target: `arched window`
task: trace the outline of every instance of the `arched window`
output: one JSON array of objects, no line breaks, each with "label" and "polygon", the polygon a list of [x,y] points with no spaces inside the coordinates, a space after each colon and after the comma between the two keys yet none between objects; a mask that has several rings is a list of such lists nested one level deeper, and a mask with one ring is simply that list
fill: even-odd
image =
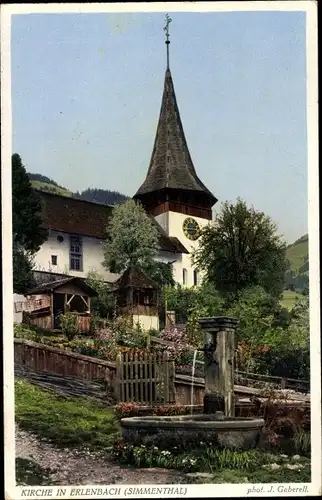
[{"label": "arched window", "polygon": [[184,268],[182,272],[183,272],[183,285],[186,285],[187,283],[187,269]]},{"label": "arched window", "polygon": [[198,272],[199,271],[195,270],[193,272],[193,282],[194,286],[197,286],[198,284]]}]

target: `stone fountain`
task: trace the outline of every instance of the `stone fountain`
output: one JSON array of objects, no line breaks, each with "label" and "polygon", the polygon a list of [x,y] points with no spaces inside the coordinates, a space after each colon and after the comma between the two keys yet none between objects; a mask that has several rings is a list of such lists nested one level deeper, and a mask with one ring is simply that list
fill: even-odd
[{"label": "stone fountain", "polygon": [[125,418],[121,420],[122,433],[124,438],[130,443],[140,445],[166,446],[169,442],[174,446],[180,447],[190,445],[199,445],[201,441],[219,447],[238,449],[248,449],[256,446],[265,421],[260,418],[245,418],[235,417],[234,376],[234,337],[237,321],[227,317],[200,318],[199,322],[204,335],[204,347],[201,349],[204,353],[205,382],[204,413],[199,415],[165,416],[160,417],[148,416]]}]

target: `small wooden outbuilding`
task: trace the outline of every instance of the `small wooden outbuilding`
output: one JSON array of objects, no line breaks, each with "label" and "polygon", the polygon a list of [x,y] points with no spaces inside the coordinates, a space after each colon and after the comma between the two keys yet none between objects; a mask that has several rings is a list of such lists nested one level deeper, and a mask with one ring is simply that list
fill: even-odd
[{"label": "small wooden outbuilding", "polygon": [[60,329],[60,321],[59,317],[61,313],[71,312],[77,316],[78,328],[80,333],[87,333],[90,329],[91,305],[91,298],[97,296],[97,292],[84,281],[80,278],[74,277],[67,277],[65,278],[49,282],[38,286],[27,293],[27,301],[25,309],[29,314],[29,320],[31,324],[47,329]]},{"label": "small wooden outbuilding", "polygon": [[158,285],[140,269],[136,267],[130,267],[123,273],[119,279],[115,282],[110,291],[115,295],[117,314],[123,316],[130,316],[135,324],[139,323],[143,330],[159,329],[158,300]]}]

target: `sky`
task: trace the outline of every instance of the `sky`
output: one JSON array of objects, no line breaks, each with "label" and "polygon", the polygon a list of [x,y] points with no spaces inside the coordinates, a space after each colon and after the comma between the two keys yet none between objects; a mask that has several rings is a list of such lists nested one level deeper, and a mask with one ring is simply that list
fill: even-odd
[{"label": "sky", "polygon": [[[12,16],[11,49],[13,152],[20,154],[28,172],[44,174],[72,191],[81,191],[90,187],[115,190],[132,197],[145,179],[152,151],[160,108],[166,64],[166,51],[164,41],[164,13],[103,14],[39,14],[17,15]],[[198,175],[219,201],[214,208],[218,212],[223,201],[235,202],[238,197],[269,215],[277,223],[279,232],[289,244],[307,232],[307,177],[305,12],[267,12],[171,13],[170,36],[170,65],[182,121],[190,152]]]}]

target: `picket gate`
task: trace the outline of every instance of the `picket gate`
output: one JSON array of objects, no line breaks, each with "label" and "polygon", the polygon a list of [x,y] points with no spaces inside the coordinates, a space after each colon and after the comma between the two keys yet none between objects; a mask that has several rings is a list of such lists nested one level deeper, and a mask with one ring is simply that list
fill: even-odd
[{"label": "picket gate", "polygon": [[118,355],[116,362],[116,378],[117,398],[120,403],[132,402],[151,406],[157,404],[168,404],[175,402],[175,388],[174,384],[175,378],[175,369],[174,362],[170,360],[166,352],[158,352],[152,353],[147,351],[138,353],[125,352]]}]

